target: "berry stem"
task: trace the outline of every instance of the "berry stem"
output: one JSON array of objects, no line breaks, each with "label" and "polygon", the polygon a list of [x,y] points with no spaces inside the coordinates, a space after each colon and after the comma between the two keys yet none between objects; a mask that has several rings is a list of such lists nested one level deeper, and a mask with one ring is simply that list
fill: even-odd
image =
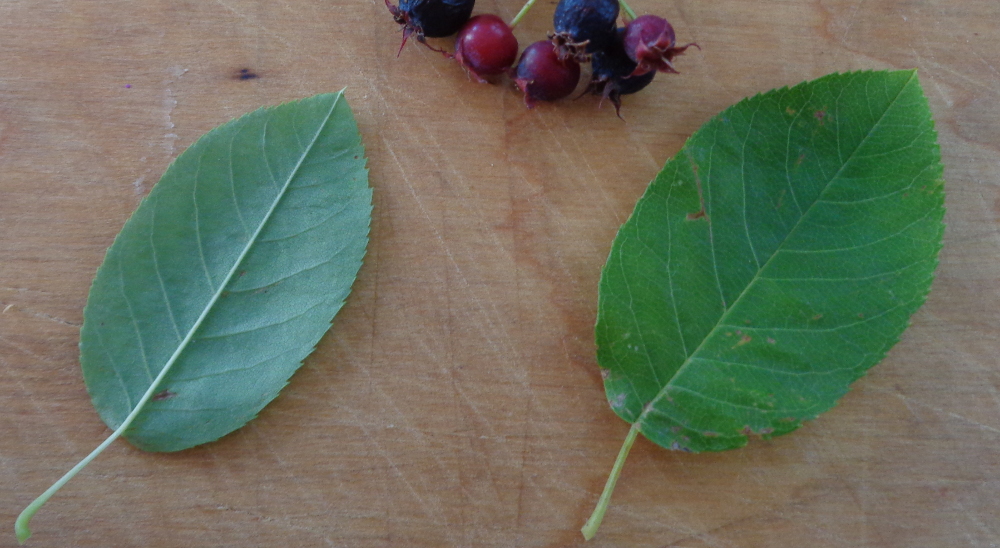
[{"label": "berry stem", "polygon": [[634,10],[627,4],[625,0],[619,0],[619,4],[622,10],[627,18],[626,23],[630,21],[635,19],[637,16]]},{"label": "berry stem", "polygon": [[610,473],[604,489],[592,514],[585,524],[581,529],[584,538],[589,541],[595,536],[604,516],[606,510],[610,501],[611,496],[631,448],[639,432],[639,427],[637,421],[631,427]]},{"label": "berry stem", "polygon": [[521,9],[510,22],[509,26],[512,30],[528,12],[533,6],[537,0],[527,0]]}]

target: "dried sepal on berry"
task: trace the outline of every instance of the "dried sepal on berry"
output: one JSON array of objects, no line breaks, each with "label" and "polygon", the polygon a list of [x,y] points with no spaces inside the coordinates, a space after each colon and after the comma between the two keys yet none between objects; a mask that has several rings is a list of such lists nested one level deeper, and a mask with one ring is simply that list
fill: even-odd
[{"label": "dried sepal on berry", "polygon": [[632,75],[637,76],[653,71],[672,73],[678,73],[673,64],[673,59],[677,56],[682,54],[691,46],[701,49],[696,43],[691,43],[677,47],[674,29],[666,19],[655,15],[643,15],[629,22],[625,27],[624,42],[625,51],[631,60],[638,64]]},{"label": "dried sepal on berry", "polygon": [[469,19],[476,0],[399,0],[398,6],[392,4],[389,0],[385,0],[385,4],[396,22],[402,26],[403,32],[403,37],[397,57],[411,35],[415,36],[416,40],[436,52],[447,53],[440,49],[433,47],[426,43],[425,38],[434,38],[450,36],[458,32]]},{"label": "dried sepal on berry", "polygon": [[556,47],[556,52],[560,59],[572,58],[578,62],[588,61],[588,54],[606,49],[615,40],[616,24],[619,13],[619,0],[559,0],[553,17],[554,31],[548,36]]},{"label": "dried sepal on berry", "polygon": [[518,87],[524,94],[525,103],[528,108],[533,108],[537,101],[554,101],[568,96],[575,90],[580,78],[580,64],[571,58],[560,59],[552,43],[546,39],[529,45],[524,51],[518,64],[511,72],[511,76]]}]

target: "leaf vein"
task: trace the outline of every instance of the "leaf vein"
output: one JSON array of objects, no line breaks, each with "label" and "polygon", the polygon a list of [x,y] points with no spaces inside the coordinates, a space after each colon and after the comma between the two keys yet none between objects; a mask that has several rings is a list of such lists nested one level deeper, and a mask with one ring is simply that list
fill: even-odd
[{"label": "leaf vein", "polygon": [[183,338],[180,332],[180,329],[175,317],[159,264],[157,246],[154,238],[157,214],[157,203],[152,203],[151,226],[149,239],[154,271],[156,274],[161,293],[165,304],[170,322],[178,341]]},{"label": "leaf vein", "polygon": [[[903,92],[912,82],[916,75],[911,75],[910,79],[900,88],[895,97],[887,106],[885,110],[873,126],[859,143],[846,161],[842,161],[840,169],[828,180],[817,199],[821,196],[840,175],[856,153],[864,146],[880,126],[881,122],[896,103]],[[654,409],[658,401],[666,395],[676,379],[687,369],[692,362],[690,356],[675,372],[673,376],[667,383],[663,385],[659,392],[645,407],[635,422],[641,422],[650,409]],[[737,298],[732,307],[724,312],[716,325],[701,342],[692,355],[696,355],[704,346],[719,330],[721,324],[737,306],[754,285],[755,280],[751,280]],[[803,220],[816,204],[811,204],[788,234],[790,235],[802,224]],[[787,235],[768,261],[768,265],[773,260],[789,237]],[[835,124],[838,128],[838,156],[843,159],[839,134],[839,124]],[[837,101],[838,106],[843,93],[842,88]],[[767,264],[757,271],[759,272],[767,268]]]},{"label": "leaf vein", "polygon": [[148,377],[152,381],[154,377],[150,366],[141,332],[130,300],[124,286],[124,275],[121,257],[117,257],[120,283],[119,286],[122,296],[128,310],[131,324],[135,332],[137,342],[144,367]]}]

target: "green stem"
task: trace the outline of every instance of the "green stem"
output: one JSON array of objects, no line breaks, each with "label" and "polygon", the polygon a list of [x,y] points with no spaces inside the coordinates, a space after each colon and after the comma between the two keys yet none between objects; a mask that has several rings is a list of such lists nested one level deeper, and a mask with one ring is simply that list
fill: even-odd
[{"label": "green stem", "polygon": [[50,487],[21,512],[15,523],[15,532],[19,543],[22,544],[32,535],[28,524],[34,515],[54,494],[104,450],[108,446],[119,437],[124,429],[128,424],[124,424],[116,430],[101,444]]},{"label": "green stem", "polygon": [[581,529],[584,538],[589,541],[595,536],[603,518],[616,484],[628,455],[635,440],[639,432],[638,422],[633,423],[623,444],[606,483],[604,490],[592,514],[585,524]]},{"label": "green stem", "polygon": [[15,523],[15,532],[19,542],[23,544],[31,535],[29,523],[34,514],[64,485],[101,453],[125,431],[139,415],[160,385],[183,347],[191,337],[197,327],[204,320],[205,312],[196,322],[195,326],[151,384],[130,413],[112,434],[95,449],[24,509],[18,517]]},{"label": "green stem", "polygon": [[521,9],[510,22],[509,26],[512,30],[528,12],[533,6],[537,0],[527,0]]},{"label": "green stem", "polygon": [[637,17],[636,13],[632,9],[626,2],[625,0],[619,0],[619,4],[622,10],[625,14],[627,18],[626,22],[633,20]]}]

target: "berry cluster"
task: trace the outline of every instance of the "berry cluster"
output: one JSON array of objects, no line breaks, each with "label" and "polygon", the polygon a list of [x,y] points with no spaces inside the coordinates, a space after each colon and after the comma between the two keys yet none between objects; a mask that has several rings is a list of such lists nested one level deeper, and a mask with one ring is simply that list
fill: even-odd
[{"label": "berry cluster", "polygon": [[[657,72],[676,73],[672,60],[695,43],[677,47],[673,28],[664,18],[653,15],[636,16],[623,0],[559,0],[553,19],[554,29],[547,39],[535,42],[524,49],[516,66],[511,68],[517,58],[518,42],[513,33],[513,28],[537,0],[529,0],[509,25],[493,13],[470,17],[476,0],[399,0],[398,7],[385,0],[388,9],[403,29],[403,46],[411,35],[427,47],[459,62],[473,78],[482,83],[507,72],[523,93],[526,105],[530,108],[538,101],[554,101],[569,96],[579,84],[582,63],[591,63],[591,78],[586,91],[610,100],[619,113],[622,96],[638,92],[650,83]],[[457,33],[454,55],[426,44],[425,37],[446,37]],[[626,25],[617,27],[620,9],[625,11]]]}]

